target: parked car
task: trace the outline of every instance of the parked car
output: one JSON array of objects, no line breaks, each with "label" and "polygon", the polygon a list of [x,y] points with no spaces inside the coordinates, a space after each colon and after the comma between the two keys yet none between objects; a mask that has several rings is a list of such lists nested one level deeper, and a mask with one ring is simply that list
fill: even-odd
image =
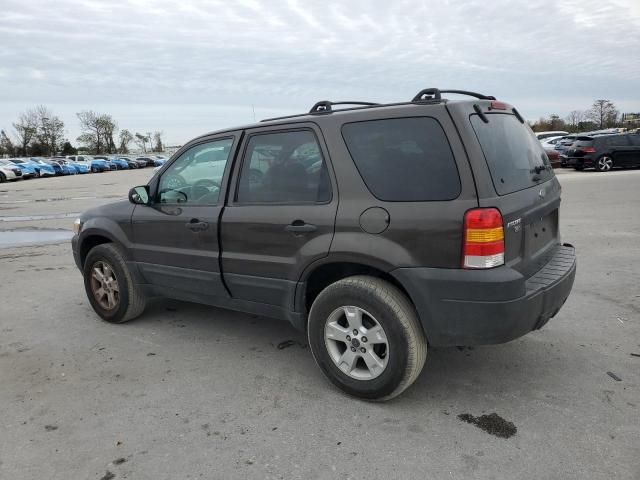
[{"label": "parked car", "polygon": [[593,168],[601,172],[609,171],[616,167],[625,168],[640,167],[640,135],[634,134],[620,134],[616,135],[579,136],[575,142],[566,152],[565,165],[580,170],[587,168]]},{"label": "parked car", "polygon": [[22,178],[22,170],[13,163],[7,160],[0,159],[0,183],[13,180],[17,180]]},{"label": "parked car", "polygon": [[64,163],[65,164],[75,169],[76,173],[83,174],[90,173],[90,164],[87,162],[77,162],[69,160]]},{"label": "parked car", "polygon": [[560,139],[565,138],[562,136],[555,136],[553,137],[548,137],[544,139],[540,140],[540,142],[542,146],[545,150],[550,150],[554,149],[557,143]]},{"label": "parked car", "polygon": [[56,163],[60,166],[62,175],[73,175],[77,174],[77,170],[68,162],[66,158],[53,157],[53,161]]},{"label": "parked car", "polygon": [[[119,202],[87,210],[74,222],[73,253],[92,307],[101,318],[119,324],[142,314],[147,297],[165,296],[288,320],[306,333],[311,352],[323,373],[344,392],[368,399],[390,399],[414,383],[424,364],[428,346],[480,345],[507,342],[540,328],[559,311],[572,289],[576,268],[574,247],[560,242],[559,224],[560,185],[538,140],[515,107],[479,93],[432,89],[421,90],[410,102],[384,105],[359,103],[355,108],[334,109],[341,103],[319,102],[306,114],[279,118],[201,136],[184,145],[147,184],[131,189],[128,202]],[[445,100],[446,93],[467,94],[472,100]],[[208,169],[216,162],[222,162],[225,168]]]},{"label": "parked car", "polygon": [[140,168],[144,168],[148,166],[149,164],[149,160],[146,158],[148,157],[136,157],[134,161],[137,163],[139,169]]},{"label": "parked car", "polygon": [[35,168],[27,162],[23,160],[19,159],[10,159],[8,160],[21,170],[23,179],[29,179],[33,178],[37,176]]},{"label": "parked car", "polygon": [[145,162],[144,167],[147,167],[152,166],[150,167],[156,166],[155,163],[156,160],[153,157],[147,156],[136,157],[136,161],[140,163],[143,161]]},{"label": "parked car", "polygon": [[562,166],[561,163],[561,159],[560,155],[557,150],[551,149],[545,149],[545,153],[546,153],[552,168],[558,168]]},{"label": "parked car", "polygon": [[127,163],[130,169],[135,169],[140,168],[139,164],[140,163],[135,160],[128,157],[119,157],[119,158]]},{"label": "parked car", "polygon": [[104,159],[95,159],[87,155],[73,155],[65,157],[75,163],[82,163],[88,166],[89,170],[93,173],[103,172],[111,169],[111,168]]},{"label": "parked car", "polygon": [[112,165],[114,165],[116,170],[130,169],[129,168],[129,163],[125,160],[121,158],[117,157],[112,157],[108,160],[110,161]]},{"label": "parked car", "polygon": [[64,174],[61,166],[55,159],[51,158],[44,160],[44,162],[51,166],[56,176],[60,176]]},{"label": "parked car", "polygon": [[33,166],[36,172],[36,176],[40,177],[55,176],[55,171],[51,165],[47,163],[41,158],[34,157],[29,159],[30,164]]},{"label": "parked car", "polygon": [[546,131],[542,132],[539,132],[535,133],[536,137],[538,140],[542,140],[548,138],[562,136],[568,135],[569,133],[570,132],[562,131]]}]

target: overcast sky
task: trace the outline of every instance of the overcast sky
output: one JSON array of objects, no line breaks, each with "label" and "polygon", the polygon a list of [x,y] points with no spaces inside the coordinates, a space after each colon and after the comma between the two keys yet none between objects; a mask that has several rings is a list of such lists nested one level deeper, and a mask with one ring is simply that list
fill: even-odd
[{"label": "overcast sky", "polygon": [[0,0],[0,127],[12,132],[11,123],[22,110],[45,103],[66,122],[68,136],[73,142],[79,133],[75,112],[86,109],[112,114],[121,128],[142,132],[162,130],[169,144],[181,143],[204,132],[253,121],[253,104],[256,118],[307,111],[318,99],[388,101],[408,100],[423,87],[457,88],[483,92],[515,104],[529,120],[555,112],[563,117],[572,109],[587,109],[595,98],[612,99],[621,110],[640,112],[640,0],[516,1],[319,0],[258,1],[120,0]]}]

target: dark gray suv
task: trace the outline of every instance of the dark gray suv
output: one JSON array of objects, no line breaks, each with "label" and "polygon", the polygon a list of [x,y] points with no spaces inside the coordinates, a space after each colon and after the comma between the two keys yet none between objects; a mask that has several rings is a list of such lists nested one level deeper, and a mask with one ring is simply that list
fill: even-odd
[{"label": "dark gray suv", "polygon": [[[326,376],[344,392],[368,399],[389,399],[399,394],[416,380],[426,359],[427,347],[504,343],[543,326],[562,307],[572,288],[576,266],[574,247],[560,242],[559,225],[560,186],[537,139],[515,108],[492,97],[465,91],[424,89],[409,102],[381,105],[362,102],[319,102],[306,114],[266,120],[257,124],[206,134],[184,145],[145,186],[132,188],[128,200],[92,209],[78,218],[72,243],[75,260],[83,274],[88,298],[99,317],[118,324],[141,315],[147,298],[164,296],[287,320],[306,333],[313,356]],[[470,96],[464,100],[447,100],[444,93]]]}]

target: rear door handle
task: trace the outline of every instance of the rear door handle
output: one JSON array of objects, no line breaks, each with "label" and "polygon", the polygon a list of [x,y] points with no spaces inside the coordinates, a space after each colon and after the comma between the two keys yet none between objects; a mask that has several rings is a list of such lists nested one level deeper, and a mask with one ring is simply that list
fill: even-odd
[{"label": "rear door handle", "polygon": [[208,229],[209,225],[207,222],[202,222],[197,219],[192,219],[191,221],[185,224],[185,226],[189,229],[194,232],[199,232]]},{"label": "rear door handle", "polygon": [[317,226],[312,224],[308,224],[300,220],[296,220],[289,225],[285,226],[285,231],[295,234],[302,234],[314,232],[317,230]]}]

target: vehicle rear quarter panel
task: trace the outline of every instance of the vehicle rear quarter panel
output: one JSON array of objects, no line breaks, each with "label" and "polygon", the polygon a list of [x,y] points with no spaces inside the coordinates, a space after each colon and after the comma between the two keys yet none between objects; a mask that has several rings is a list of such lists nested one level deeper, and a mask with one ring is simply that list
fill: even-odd
[{"label": "vehicle rear quarter panel", "polygon": [[[351,255],[370,260],[369,265],[385,265],[387,272],[393,268],[422,266],[446,268],[460,268],[463,218],[465,211],[478,205],[474,183],[465,152],[454,125],[443,106],[405,105],[401,107],[390,107],[373,112],[355,111],[319,116],[317,122],[321,125],[330,153],[338,184],[339,200],[335,233],[330,253],[344,259]],[[341,129],[345,123],[361,121],[424,116],[435,118],[442,126],[451,146],[460,177],[461,192],[458,198],[450,201],[399,202],[381,201],[371,194],[357,169],[343,140]],[[360,226],[360,218],[363,212],[372,207],[384,208],[389,213],[389,226],[384,232],[377,234],[366,233]]]}]

